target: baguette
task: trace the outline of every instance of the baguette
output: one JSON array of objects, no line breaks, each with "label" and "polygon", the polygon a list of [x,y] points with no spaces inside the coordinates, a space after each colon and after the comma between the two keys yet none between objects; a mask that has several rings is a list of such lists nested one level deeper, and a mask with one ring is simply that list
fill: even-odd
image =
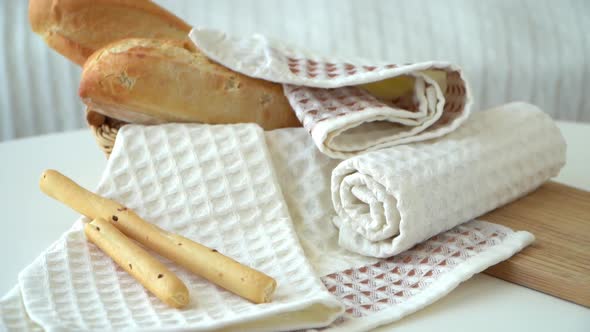
[{"label": "baguette", "polygon": [[82,65],[89,56],[100,48],[110,43],[123,38],[137,37],[188,40],[188,33],[192,27],[179,18],[151,1],[123,0],[29,0],[29,20],[33,31],[42,36],[46,43],[52,48],[77,64]]},{"label": "baguette", "polygon": [[190,41],[147,39],[125,39],[110,44],[99,50],[89,57],[83,68],[79,90],[79,94],[85,104],[93,110],[109,117],[128,122],[143,124],[155,124],[167,122],[197,122],[214,124],[251,122],[257,123],[267,130],[279,128],[301,126],[284,95],[280,84],[248,77],[230,70],[212,61],[196,49]]}]

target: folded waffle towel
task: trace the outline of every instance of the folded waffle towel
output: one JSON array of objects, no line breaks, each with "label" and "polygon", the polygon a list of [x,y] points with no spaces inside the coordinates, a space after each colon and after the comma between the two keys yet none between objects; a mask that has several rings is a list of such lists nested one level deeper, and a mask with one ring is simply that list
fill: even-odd
[{"label": "folded waffle towel", "polygon": [[548,115],[534,106],[522,103],[513,103],[490,110],[474,113],[464,126],[444,137],[427,143],[418,143],[370,152],[344,161],[333,170],[331,187],[333,203],[338,216],[332,220],[340,228],[339,241],[341,246],[364,255],[379,257],[388,257],[401,253],[419,242],[498,207],[530,192],[558,173],[565,162],[565,142],[559,130]]},{"label": "folded waffle towel", "polygon": [[471,103],[471,93],[459,67],[445,62],[429,62],[399,65],[390,63],[322,56],[288,46],[260,35],[249,38],[234,38],[213,30],[194,28],[189,35],[199,49],[213,60],[231,69],[246,75],[283,84],[285,94],[297,116],[312,137],[319,150],[331,157],[343,159],[360,153],[410,142],[415,142],[442,136],[456,129],[468,116]]},{"label": "folded waffle towel", "polygon": [[[211,330],[216,329],[259,330],[296,329],[327,325],[343,312],[342,304],[327,291],[305,257],[296,236],[266,147],[262,129],[252,124],[230,126],[186,125],[168,125],[149,127],[123,126],[97,192],[121,202],[149,221],[156,223],[163,228],[200,242],[275,278],[278,286],[272,302],[257,305],[226,291],[162,258],[163,262],[185,282],[191,294],[190,306],[179,310],[168,307],[146,290],[99,249],[85,240],[82,228],[84,219],[78,220],[75,225],[19,275],[20,290],[1,302],[1,313],[10,317],[28,317],[46,331],[119,330]],[[19,309],[26,308],[26,315]]]}]

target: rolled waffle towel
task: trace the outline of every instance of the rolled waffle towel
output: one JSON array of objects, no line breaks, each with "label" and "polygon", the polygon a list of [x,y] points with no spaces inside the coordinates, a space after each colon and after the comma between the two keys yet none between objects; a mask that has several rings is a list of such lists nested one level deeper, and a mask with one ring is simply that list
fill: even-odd
[{"label": "rolled waffle towel", "polygon": [[339,162],[320,153],[303,128],[289,128],[266,132],[265,136],[281,188],[297,233],[306,255],[330,292],[336,296],[345,306],[345,314],[329,326],[328,330],[347,331],[367,331],[377,326],[398,320],[436,301],[473,275],[512,256],[533,241],[533,235],[525,231],[513,231],[503,226],[479,220],[467,222],[435,236],[394,257],[382,258],[363,256],[345,249],[338,244],[339,231],[330,221],[335,214],[331,198],[331,174]]},{"label": "rolled waffle towel", "polygon": [[393,256],[436,234],[442,232],[509,202],[533,190],[558,173],[565,162],[565,142],[558,129],[549,116],[534,106],[522,103],[512,103],[487,111],[475,113],[461,128],[445,137],[426,143],[419,143],[385,149],[368,153],[343,161],[333,170],[331,187],[333,204],[338,216],[332,219],[339,230],[339,242],[341,246],[364,255],[379,257]]},{"label": "rolled waffle towel", "polygon": [[230,37],[218,31],[196,28],[190,32],[190,37],[204,54],[226,67],[245,75],[283,84],[284,92],[298,118],[310,134],[319,150],[331,157],[342,159],[365,152],[410,142],[415,142],[442,136],[456,129],[468,116],[471,103],[471,96],[468,85],[459,67],[445,62],[435,61],[402,65],[358,59],[346,59],[322,56],[288,46],[260,35],[244,38]]}]

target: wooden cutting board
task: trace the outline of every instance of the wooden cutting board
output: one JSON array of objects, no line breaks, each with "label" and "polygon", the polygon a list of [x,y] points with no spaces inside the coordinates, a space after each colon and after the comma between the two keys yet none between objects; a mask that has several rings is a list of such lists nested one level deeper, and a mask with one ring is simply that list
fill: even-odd
[{"label": "wooden cutting board", "polygon": [[510,204],[495,210],[479,218],[488,221],[504,225],[516,230],[525,230],[534,234],[536,238],[534,243],[510,259],[485,270],[487,274],[561,298],[590,308],[590,192],[581,190],[554,182],[548,182],[532,193]]}]

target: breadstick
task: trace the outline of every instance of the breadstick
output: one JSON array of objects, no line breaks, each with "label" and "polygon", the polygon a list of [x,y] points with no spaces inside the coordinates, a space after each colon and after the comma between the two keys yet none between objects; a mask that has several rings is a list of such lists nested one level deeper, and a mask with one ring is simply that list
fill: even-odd
[{"label": "breadstick", "polygon": [[140,247],[122,233],[107,221],[100,217],[85,225],[84,229],[87,239],[96,245],[116,262],[120,266],[137,280],[147,289],[168,305],[177,308],[185,306],[189,301],[189,291],[183,282],[163,264]]},{"label": "breadstick", "polygon": [[167,232],[152,224],[145,221],[132,211],[114,201],[95,194],[81,187],[70,179],[55,170],[47,170],[41,175],[40,186],[42,191],[51,197],[69,206],[80,213],[90,218],[103,218],[109,221],[127,236],[134,239],[146,247],[177,263],[194,273],[230,291],[255,303],[262,303],[269,302],[276,287],[276,281],[272,278],[261,272],[243,265],[211,248],[204,246],[184,237]]}]

